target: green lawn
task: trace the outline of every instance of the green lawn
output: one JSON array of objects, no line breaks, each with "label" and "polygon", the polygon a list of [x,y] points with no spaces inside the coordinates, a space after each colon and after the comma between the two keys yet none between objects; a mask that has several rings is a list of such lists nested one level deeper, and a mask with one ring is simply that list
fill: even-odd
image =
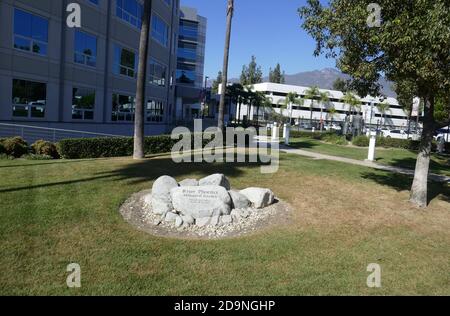
[{"label": "green lawn", "polygon": [[[292,147],[320,153],[330,155],[360,160],[364,160],[367,159],[369,149],[350,146],[342,146],[330,144],[316,140],[303,138],[294,138],[291,142]],[[376,158],[378,163],[388,165],[407,168],[411,169],[415,169],[417,156],[417,152],[402,149],[388,148],[377,148],[376,153]],[[450,157],[440,156],[434,153],[430,166],[433,173],[450,176]]]},{"label": "green lawn", "polygon": [[[174,164],[167,156],[136,162],[128,158],[75,161],[0,161],[0,236],[1,240],[0,267],[0,294],[41,295],[137,294],[154,295],[319,295],[450,294],[450,187],[431,184],[430,205],[427,211],[415,209],[407,201],[411,181],[408,177],[330,161],[318,161],[292,155],[281,155],[281,170],[275,175],[261,175],[257,164]],[[153,181],[162,174],[170,174],[178,179],[203,176],[215,172],[224,172],[236,189],[251,186],[269,187],[280,197],[290,203],[293,209],[292,221],[285,225],[266,229],[250,236],[217,241],[194,241],[158,238],[135,230],[121,218],[117,208],[133,193],[151,187]],[[366,285],[367,267],[371,262],[382,265],[382,289],[369,289]],[[82,270],[82,289],[66,288],[67,266],[71,262],[79,263]]]}]

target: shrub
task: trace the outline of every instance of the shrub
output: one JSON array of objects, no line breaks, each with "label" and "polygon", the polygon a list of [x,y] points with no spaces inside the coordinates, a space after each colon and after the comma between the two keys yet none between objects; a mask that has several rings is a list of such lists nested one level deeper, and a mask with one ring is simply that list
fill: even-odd
[{"label": "shrub", "polygon": [[[60,141],[57,146],[59,154],[62,158],[69,159],[84,159],[97,158],[118,157],[131,156],[133,153],[133,149],[134,143],[133,138],[95,138],[73,139],[68,139]],[[166,153],[170,153],[174,145],[180,141],[178,140],[174,140],[168,135],[158,136],[146,137],[144,140],[144,151],[146,155]],[[204,139],[202,144],[204,146],[212,141]],[[191,138],[191,147],[194,148],[194,137]]]},{"label": "shrub", "polygon": [[361,135],[363,136],[358,136],[353,139],[352,144],[359,147],[368,147],[370,145],[370,141],[369,137],[365,136]]},{"label": "shrub", "polygon": [[48,155],[36,154],[30,153],[32,154],[27,154],[21,157],[24,159],[29,160],[53,160],[54,158]]},{"label": "shrub", "polygon": [[28,153],[28,146],[27,142],[20,137],[12,137],[14,138],[9,138],[3,141],[3,145],[5,149],[6,154],[10,156],[12,156],[16,158],[19,158]]},{"label": "shrub", "polygon": [[59,158],[59,154],[56,145],[50,142],[42,140],[37,140],[31,147],[32,149],[34,154],[48,156],[54,159],[58,159]]},{"label": "shrub", "polygon": [[2,142],[0,142],[0,155],[3,154],[7,153],[6,152],[6,150]]}]

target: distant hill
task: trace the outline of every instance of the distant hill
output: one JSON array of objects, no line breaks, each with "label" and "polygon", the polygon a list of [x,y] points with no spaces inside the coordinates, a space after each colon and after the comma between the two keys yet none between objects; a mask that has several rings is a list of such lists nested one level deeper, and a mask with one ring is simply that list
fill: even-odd
[{"label": "distant hill", "polygon": [[[322,89],[333,89],[333,84],[337,78],[341,78],[346,80],[350,77],[346,75],[335,69],[331,68],[324,68],[326,69],[305,72],[301,72],[296,74],[288,75],[285,76],[286,80],[286,84],[292,85],[305,86],[317,86]],[[383,78],[380,81],[380,83],[383,87],[382,91],[386,96],[391,97],[396,97],[396,93],[392,89],[392,83]],[[233,78],[235,79],[230,79],[230,82],[239,82],[239,79]],[[262,81],[268,81],[268,77],[267,77]]]}]

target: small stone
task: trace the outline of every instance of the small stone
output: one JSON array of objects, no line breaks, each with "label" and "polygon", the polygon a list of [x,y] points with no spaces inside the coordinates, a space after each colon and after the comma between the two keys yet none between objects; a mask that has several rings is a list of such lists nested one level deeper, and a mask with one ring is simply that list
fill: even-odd
[{"label": "small stone", "polygon": [[203,217],[205,218],[200,218],[196,219],[196,226],[200,227],[204,227],[208,225],[211,219],[210,217]]},{"label": "small stone", "polygon": [[181,217],[178,214],[175,220],[175,227],[178,228],[182,226],[183,225],[183,221]]},{"label": "small stone", "polygon": [[232,216],[230,215],[225,215],[220,217],[220,225],[223,226],[227,225],[232,224],[233,220]]},{"label": "small stone", "polygon": [[240,191],[240,193],[247,197],[253,205],[255,208],[260,209],[271,205],[274,201],[274,194],[271,190],[267,189],[259,188],[249,188],[244,190]]},{"label": "small stone", "polygon": [[199,181],[199,185],[202,186],[220,186],[224,187],[227,191],[230,190],[231,186],[229,180],[222,174],[214,174],[212,175],[204,178]]},{"label": "small stone", "polygon": [[210,221],[209,226],[218,226],[219,224],[220,216],[213,216]]},{"label": "small stone", "polygon": [[165,221],[171,223],[176,221],[176,219],[180,216],[174,213],[170,212],[168,213],[167,213],[165,217]]},{"label": "small stone", "polygon": [[180,187],[200,186],[199,185],[199,181],[195,179],[186,179],[180,182],[179,183]]},{"label": "small stone", "polygon": [[181,216],[182,219],[185,224],[189,225],[193,225],[195,223],[195,219],[192,216],[188,215],[185,215]]},{"label": "small stone", "polygon": [[241,218],[241,211],[236,209],[234,211],[233,209],[230,215],[234,221],[239,221]]},{"label": "small stone", "polygon": [[244,210],[241,210],[241,217],[244,218],[248,218],[250,216],[250,212],[246,209],[242,209]]}]

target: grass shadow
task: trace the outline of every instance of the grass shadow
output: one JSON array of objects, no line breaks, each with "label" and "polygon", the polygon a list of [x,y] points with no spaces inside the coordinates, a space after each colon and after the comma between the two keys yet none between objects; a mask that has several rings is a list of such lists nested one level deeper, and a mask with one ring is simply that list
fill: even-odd
[{"label": "grass shadow", "polygon": [[[400,174],[388,172],[366,172],[361,175],[364,179],[372,181],[378,184],[392,188],[399,192],[405,191],[409,191],[412,185],[413,179],[411,176]],[[429,181],[428,186],[428,203],[435,199],[440,197],[442,200],[450,203],[450,187],[448,184],[438,183],[433,181]]]}]

